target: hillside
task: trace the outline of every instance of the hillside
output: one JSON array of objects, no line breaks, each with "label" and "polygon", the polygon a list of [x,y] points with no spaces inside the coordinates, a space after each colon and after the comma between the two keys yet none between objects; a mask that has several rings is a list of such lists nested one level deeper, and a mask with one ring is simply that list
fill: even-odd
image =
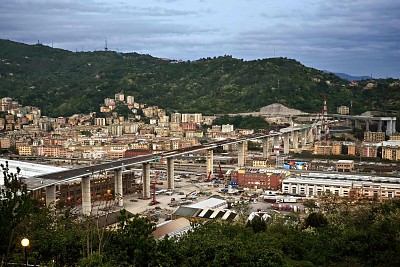
[{"label": "hillside", "polygon": [[[295,60],[284,58],[277,58],[249,61],[245,61],[227,56],[203,59],[190,62],[178,62],[135,53],[119,53],[111,51],[83,52],[72,52],[40,45],[28,45],[0,39],[0,97],[8,96],[16,99],[24,105],[31,105],[41,107],[44,114],[51,116],[67,116],[75,113],[97,111],[105,98],[110,97],[119,92],[134,96],[137,102],[157,105],[170,111],[177,110],[181,112],[202,112],[207,114],[257,111],[262,107],[274,103],[278,103],[307,112],[321,112],[323,93],[327,94],[329,110],[336,110],[336,106],[353,104],[353,113],[360,113],[366,110],[383,109],[398,109],[400,102],[399,85],[388,87],[394,80],[383,80],[375,81],[375,88],[365,90],[364,86],[369,81],[361,81],[357,87],[349,87],[348,82],[334,75],[304,66]],[[388,96],[392,98],[390,102],[383,101]]]}]

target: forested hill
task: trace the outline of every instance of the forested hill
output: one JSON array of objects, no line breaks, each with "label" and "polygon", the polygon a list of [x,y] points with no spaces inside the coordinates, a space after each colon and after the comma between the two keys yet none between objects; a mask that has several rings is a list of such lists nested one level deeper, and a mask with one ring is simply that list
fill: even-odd
[{"label": "forested hill", "polygon": [[41,107],[44,114],[51,116],[62,116],[99,110],[104,98],[112,98],[115,93],[123,92],[127,95],[134,95],[137,102],[157,105],[170,111],[175,110],[182,112],[201,112],[206,114],[257,111],[262,107],[274,103],[279,103],[308,112],[320,112],[322,108],[323,92],[327,95],[329,110],[336,110],[336,106],[353,104],[354,114],[369,110],[399,109],[400,103],[399,84],[392,80],[374,80],[372,88],[366,89],[366,84],[370,81],[360,81],[357,86],[350,87],[348,82],[332,74],[328,74],[315,69],[306,67],[294,60],[285,58],[277,58],[249,61],[245,61],[227,56],[203,59],[190,62],[178,62],[135,53],[119,53],[111,51],[83,52],[72,52],[40,45],[28,45],[0,39],[0,97],[8,96],[17,99],[21,104]]}]

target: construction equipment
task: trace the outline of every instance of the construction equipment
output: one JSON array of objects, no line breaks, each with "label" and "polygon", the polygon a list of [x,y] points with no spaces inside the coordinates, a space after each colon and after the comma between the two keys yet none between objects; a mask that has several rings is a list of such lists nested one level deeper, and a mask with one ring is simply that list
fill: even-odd
[{"label": "construction equipment", "polygon": [[223,180],[224,178],[224,174],[223,174],[220,162],[219,163],[219,173],[217,178],[220,180]]},{"label": "construction equipment", "polygon": [[211,182],[212,178],[211,180],[211,174],[212,174],[211,170],[208,174],[207,179],[206,178],[205,182]]},{"label": "construction equipment", "polygon": [[151,201],[149,204],[150,206],[155,205],[159,203],[156,199],[156,190],[157,180],[159,173],[157,170],[155,173],[155,177],[153,181],[152,183],[151,181],[151,184],[153,188],[152,200]]}]

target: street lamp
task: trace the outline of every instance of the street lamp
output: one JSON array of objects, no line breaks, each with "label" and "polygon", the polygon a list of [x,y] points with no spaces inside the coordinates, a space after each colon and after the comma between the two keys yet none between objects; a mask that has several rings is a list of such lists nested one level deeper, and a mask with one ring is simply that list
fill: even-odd
[{"label": "street lamp", "polygon": [[24,248],[25,256],[25,263],[27,267],[28,265],[27,249],[27,246],[28,248],[30,242],[28,238],[24,238],[21,240],[21,244]]}]

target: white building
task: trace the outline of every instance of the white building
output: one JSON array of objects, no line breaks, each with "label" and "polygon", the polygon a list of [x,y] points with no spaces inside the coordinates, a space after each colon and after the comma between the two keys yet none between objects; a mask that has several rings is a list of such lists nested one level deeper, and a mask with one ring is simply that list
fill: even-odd
[{"label": "white building", "polygon": [[234,128],[233,125],[227,124],[226,125],[222,125],[221,130],[221,132],[226,133],[233,132]]},{"label": "white building", "polygon": [[127,96],[126,99],[127,104],[130,105],[134,104],[134,96]]},{"label": "white building", "polygon": [[282,193],[293,195],[316,196],[324,192],[329,192],[337,195],[341,197],[345,197],[349,196],[351,191],[358,196],[361,197],[387,198],[400,197],[400,178],[369,176],[353,175],[335,174],[314,173],[304,174],[283,180],[282,185]]}]

